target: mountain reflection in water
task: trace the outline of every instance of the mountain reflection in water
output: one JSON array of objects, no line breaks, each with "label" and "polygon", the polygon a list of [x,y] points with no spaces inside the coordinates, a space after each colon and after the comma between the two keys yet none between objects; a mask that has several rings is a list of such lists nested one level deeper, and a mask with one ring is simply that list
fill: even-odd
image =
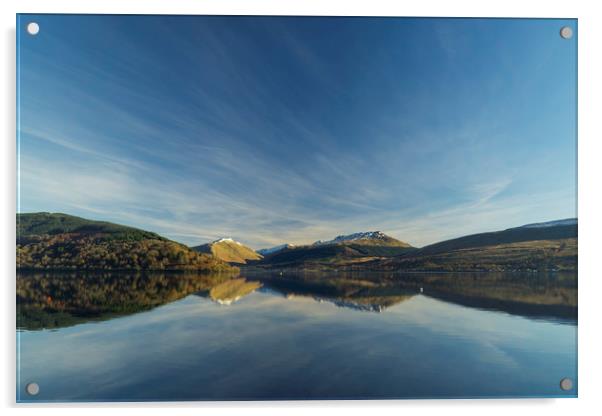
[{"label": "mountain reflection in water", "polygon": [[[234,279],[227,280],[214,286],[208,291],[208,296],[213,300],[220,304],[229,305],[237,301],[243,297],[251,293],[262,286],[261,282],[253,281],[248,281],[243,278],[232,278]],[[201,292],[202,295],[206,295],[207,292]]]},{"label": "mountain reflection in water", "polygon": [[149,310],[194,294],[209,298],[217,303],[229,305],[258,290],[277,292],[288,298],[301,296],[312,298],[320,302],[330,302],[341,307],[364,311],[381,312],[418,294],[473,308],[495,310],[536,319],[542,319],[575,324],[577,317],[577,277],[573,274],[526,274],[470,273],[439,274],[429,273],[400,274],[384,273],[290,273],[283,275],[267,272],[244,272],[245,276],[226,274],[207,275],[188,273],[95,273],[82,271],[54,273],[17,273],[17,328],[27,330],[67,327],[86,322],[105,320]]}]

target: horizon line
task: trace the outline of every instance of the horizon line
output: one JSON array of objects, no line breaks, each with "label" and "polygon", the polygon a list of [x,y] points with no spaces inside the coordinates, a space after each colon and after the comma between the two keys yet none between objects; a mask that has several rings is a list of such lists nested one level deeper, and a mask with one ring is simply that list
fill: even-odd
[{"label": "horizon line", "polygon": [[[442,242],[448,241],[467,236],[495,232],[547,223],[574,220],[578,223],[578,216],[571,217],[534,222],[529,223],[496,230],[484,231],[468,234],[461,235],[454,237],[429,243],[420,247],[414,246],[404,240],[402,240],[381,230],[361,231],[339,234],[335,236],[332,240],[340,237],[363,233],[373,233],[380,232],[403,243],[409,244],[413,248],[422,248]],[[217,242],[221,240],[228,239],[248,247],[255,251],[262,250],[289,244],[298,247],[310,246],[323,240],[318,239],[313,242],[300,244],[295,244],[285,241],[279,244],[276,244],[269,247],[261,247],[256,249],[230,236],[223,236],[213,240],[197,244],[188,245],[175,240],[171,240],[191,248],[196,247]],[[35,212],[16,212],[16,216],[23,215],[43,214],[60,215],[64,215],[83,219],[88,221],[101,222],[105,222],[149,232],[153,232],[162,237],[164,236],[155,231],[125,224],[102,219],[91,219],[62,212],[39,211]]]}]

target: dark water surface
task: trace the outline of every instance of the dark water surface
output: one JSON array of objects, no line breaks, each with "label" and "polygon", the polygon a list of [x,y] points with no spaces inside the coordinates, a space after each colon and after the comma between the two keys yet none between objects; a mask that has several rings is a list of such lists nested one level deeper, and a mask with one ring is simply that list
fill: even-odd
[{"label": "dark water surface", "polygon": [[[392,275],[370,274],[361,275],[271,274],[263,272],[243,272],[242,276],[95,274],[83,273],[17,275],[18,324],[17,400],[22,401],[97,401],[404,398],[498,397],[575,397],[577,393],[577,366],[576,277],[563,275],[433,274]],[[574,388],[566,393],[558,387],[563,377],[574,379]],[[24,390],[29,382],[39,383],[40,393],[30,397]]]}]

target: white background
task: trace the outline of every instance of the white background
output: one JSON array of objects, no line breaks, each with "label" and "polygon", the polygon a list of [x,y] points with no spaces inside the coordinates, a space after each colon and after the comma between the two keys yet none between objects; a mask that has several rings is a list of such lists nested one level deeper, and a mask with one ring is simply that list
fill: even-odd
[{"label": "white background", "polygon": [[[300,414],[398,414],[418,411],[422,414],[473,415],[543,414],[547,415],[602,414],[601,334],[602,330],[600,261],[602,257],[602,247],[600,243],[602,208],[601,203],[602,173],[600,120],[602,116],[601,64],[602,26],[601,13],[596,10],[594,1],[528,1],[524,0],[486,1],[457,0],[453,1],[416,0],[411,2],[375,0],[358,1],[346,0],[245,1],[163,0],[27,1],[1,0],[2,43],[1,88],[2,136],[0,154],[1,189],[0,242],[1,265],[4,273],[0,275],[2,314],[1,348],[2,356],[0,387],[1,403],[11,414],[41,412],[46,415],[83,414],[124,414],[143,411],[145,415],[184,414]],[[16,12],[88,13],[221,14],[356,15],[508,17],[558,17],[579,18],[579,317],[579,399],[515,400],[361,401],[333,402],[274,402],[139,404],[51,405],[15,405],[15,185],[16,181],[15,148],[15,18]]]}]

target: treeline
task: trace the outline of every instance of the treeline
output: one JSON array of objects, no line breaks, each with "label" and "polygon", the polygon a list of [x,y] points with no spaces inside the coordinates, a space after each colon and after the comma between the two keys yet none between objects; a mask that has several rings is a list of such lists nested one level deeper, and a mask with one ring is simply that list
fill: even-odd
[{"label": "treeline", "polygon": [[67,234],[32,236],[17,242],[16,256],[17,268],[22,269],[82,269],[121,270],[189,270],[219,272],[224,271],[233,271],[237,269],[209,255],[195,252],[186,246],[175,242],[163,239],[145,239],[139,240],[106,238],[102,235],[81,235],[69,233]]}]

